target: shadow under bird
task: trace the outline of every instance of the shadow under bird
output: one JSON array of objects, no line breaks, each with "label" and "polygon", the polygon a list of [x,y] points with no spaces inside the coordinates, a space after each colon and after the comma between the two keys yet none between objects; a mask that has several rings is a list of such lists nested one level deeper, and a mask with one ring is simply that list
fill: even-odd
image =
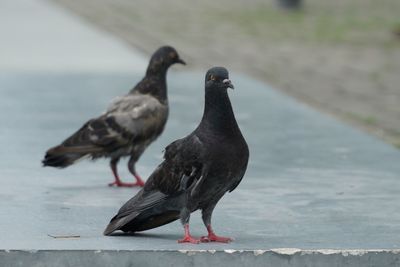
[{"label": "shadow under bird", "polygon": [[[175,141],[166,147],[163,161],[150,176],[145,185],[135,196],[122,206],[117,215],[113,217],[105,230],[103,235],[109,235],[115,231],[134,232],[142,231],[161,226],[176,220],[180,219],[184,227],[184,237],[177,242],[197,243],[202,242],[229,242],[233,240],[228,237],[217,236],[214,232],[211,225],[211,216],[216,205],[225,193],[233,191],[241,181],[246,171],[249,155],[247,143],[243,137],[236,121],[228,95],[227,88],[233,88],[226,69],[221,67],[213,67],[206,73],[205,82],[205,106],[202,119],[198,127],[190,134],[184,138]],[[198,239],[191,236],[189,230],[189,222],[190,214],[198,209],[202,210],[202,218],[209,234]]]},{"label": "shadow under bird", "polygon": [[[143,186],[144,182],[136,172],[135,165],[146,148],[163,132],[168,116],[168,105],[166,76],[168,68],[175,63],[185,64],[173,47],[165,46],[158,49],[151,57],[145,76],[127,95],[116,98],[110,105],[105,113],[98,117],[89,120],[76,132],[59,145],[48,150],[42,162],[44,166],[63,168],[72,165],[78,160],[87,157],[93,159],[104,157],[111,159],[110,165],[115,181],[108,185],[125,186]],[[117,165],[121,157],[130,156],[128,163],[129,172],[136,178],[136,183],[125,183],[120,180],[117,170]]]}]

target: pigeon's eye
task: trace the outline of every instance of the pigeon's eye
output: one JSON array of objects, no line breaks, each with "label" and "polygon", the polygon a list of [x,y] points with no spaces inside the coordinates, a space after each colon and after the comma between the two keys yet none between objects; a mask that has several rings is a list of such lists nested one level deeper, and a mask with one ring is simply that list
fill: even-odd
[{"label": "pigeon's eye", "polygon": [[210,78],[210,80],[215,81],[218,79],[213,75],[211,75]]},{"label": "pigeon's eye", "polygon": [[176,58],[176,53],[172,52],[170,52],[169,55],[170,58],[172,59]]}]

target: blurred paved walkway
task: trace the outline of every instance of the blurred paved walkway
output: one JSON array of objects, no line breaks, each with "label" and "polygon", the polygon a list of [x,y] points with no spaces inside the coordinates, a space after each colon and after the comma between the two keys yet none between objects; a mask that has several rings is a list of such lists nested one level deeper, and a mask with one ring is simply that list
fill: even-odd
[{"label": "blurred paved walkway", "polygon": [[[125,48],[115,40],[79,22],[73,17],[40,1],[3,1],[0,13],[7,9],[8,20],[18,23],[18,16],[26,22],[20,29],[36,31],[34,41],[1,43],[1,51],[11,60],[1,63],[0,82],[0,145],[1,149],[0,172],[0,266],[156,266],[163,265],[178,266],[397,266],[400,261],[400,203],[400,152],[392,147],[308,108],[260,83],[235,73],[230,75],[236,89],[230,93],[237,118],[250,147],[251,154],[248,172],[239,188],[225,197],[215,210],[214,227],[219,233],[237,238],[232,244],[179,244],[175,242],[182,234],[182,227],[178,222],[133,236],[103,237],[102,231],[119,207],[135,193],[137,189],[108,188],[106,184],[112,179],[107,162],[100,160],[96,163],[82,162],[73,167],[62,170],[41,167],[40,162],[47,148],[59,142],[89,118],[100,113],[113,97],[126,93],[142,76],[146,63],[140,55]],[[171,113],[165,132],[159,140],[150,146],[137,165],[145,178],[161,160],[163,148],[172,141],[190,132],[198,124],[202,111],[204,73],[189,73],[181,70],[177,73],[172,69],[168,76]],[[193,234],[197,236],[206,233],[198,213],[194,213],[191,220]],[[31,54],[26,51],[40,51],[39,56],[34,56],[24,64],[17,56],[20,51],[26,58]],[[20,14],[17,3],[26,3],[26,11]],[[126,180],[130,176],[121,163],[121,173]],[[39,18],[29,20],[27,16],[40,13]],[[54,238],[50,236],[80,236],[76,238]],[[63,60],[54,57],[66,50]]]},{"label": "blurred paved walkway", "polygon": [[225,64],[231,68],[273,85],[278,90],[296,98],[323,112],[327,112],[345,121],[368,131],[400,148],[400,40],[391,33],[399,24],[400,1],[392,0],[375,1],[371,0],[306,0],[302,12],[283,12],[275,7],[277,0],[205,0],[188,2],[184,0],[114,0],[49,0],[57,3],[102,29],[112,33],[141,51],[151,53],[155,46],[166,43],[176,46],[190,63],[187,67],[196,67],[206,68],[211,65]]},{"label": "blurred paved walkway", "polygon": [[78,17],[71,14],[53,4],[40,0],[0,0],[0,7],[0,71],[72,71],[76,72],[85,71],[137,71],[142,72],[148,61],[136,51],[126,46],[114,38],[88,25]]}]

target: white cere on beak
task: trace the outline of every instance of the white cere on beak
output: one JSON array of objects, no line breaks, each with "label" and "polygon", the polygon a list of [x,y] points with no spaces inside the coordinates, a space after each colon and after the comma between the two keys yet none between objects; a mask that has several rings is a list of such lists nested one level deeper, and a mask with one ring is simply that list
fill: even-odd
[{"label": "white cere on beak", "polygon": [[223,83],[229,87],[229,88],[234,89],[234,87],[230,80],[229,79],[225,79],[224,78]]}]

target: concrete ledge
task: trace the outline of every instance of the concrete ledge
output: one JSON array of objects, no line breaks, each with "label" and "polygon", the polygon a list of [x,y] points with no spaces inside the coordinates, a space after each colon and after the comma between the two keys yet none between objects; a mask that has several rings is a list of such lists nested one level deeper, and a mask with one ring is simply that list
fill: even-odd
[{"label": "concrete ledge", "polygon": [[212,250],[180,250],[138,251],[120,250],[122,251],[99,250],[72,250],[62,251],[58,250],[20,251],[0,251],[0,258],[1,266],[6,267],[16,266],[45,267],[74,266],[95,266],[97,267],[120,266],[198,266],[202,267],[217,266],[256,266],[293,267],[297,266],[340,267],[374,267],[378,266],[397,267],[400,265],[400,250],[305,250],[286,248],[284,249],[260,250],[224,250],[220,251]]}]

